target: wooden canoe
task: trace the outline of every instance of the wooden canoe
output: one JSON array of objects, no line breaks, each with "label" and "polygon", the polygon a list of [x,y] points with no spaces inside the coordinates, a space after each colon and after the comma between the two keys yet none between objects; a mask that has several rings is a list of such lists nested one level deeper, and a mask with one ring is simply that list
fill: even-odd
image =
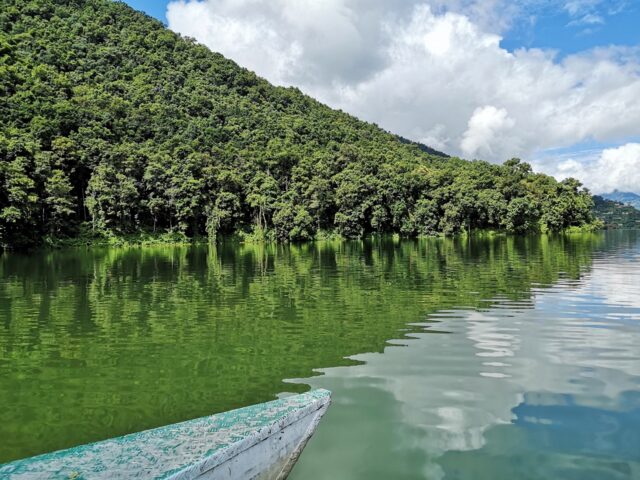
[{"label": "wooden canoe", "polygon": [[316,390],[307,393],[142,432],[17,461],[0,466],[0,478],[13,480],[66,479],[118,479],[123,478],[189,480],[194,479],[211,480],[282,479],[286,478],[330,403],[330,391]]}]

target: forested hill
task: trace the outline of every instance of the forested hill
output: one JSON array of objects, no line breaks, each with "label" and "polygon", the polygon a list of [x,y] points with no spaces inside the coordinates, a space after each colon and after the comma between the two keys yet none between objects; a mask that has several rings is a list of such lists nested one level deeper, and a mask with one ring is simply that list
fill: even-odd
[{"label": "forested hill", "polygon": [[617,201],[613,201],[600,196],[594,196],[594,215],[598,218],[602,220],[605,228],[610,229],[636,229],[640,228],[640,211],[634,207]]},{"label": "forested hill", "polygon": [[602,194],[601,197],[608,200],[621,203],[625,205],[629,205],[637,209],[640,209],[640,195],[630,192],[623,192],[616,190],[612,192],[607,194]]},{"label": "forested hill", "polygon": [[532,174],[529,166],[514,160],[502,166],[430,155],[418,144],[406,143],[394,135],[321,104],[296,89],[276,87],[203,46],[168,31],[162,24],[120,3],[104,0],[0,0],[0,243],[6,247],[40,243],[46,237],[76,236],[82,231],[126,233],[141,231],[174,231],[200,235],[255,230],[286,239],[310,239],[320,231],[333,231],[352,238],[371,232],[396,232],[406,236],[459,232],[471,228],[496,228],[514,232],[563,229],[591,223],[592,198],[573,180],[558,183],[548,176]]}]

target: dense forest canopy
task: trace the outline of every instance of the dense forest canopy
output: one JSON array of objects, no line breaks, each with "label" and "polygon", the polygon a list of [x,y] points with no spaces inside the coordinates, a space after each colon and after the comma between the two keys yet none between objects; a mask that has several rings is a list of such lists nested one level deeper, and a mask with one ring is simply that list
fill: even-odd
[{"label": "dense forest canopy", "polygon": [[330,230],[351,238],[374,232],[392,232],[407,236],[459,233],[470,229],[491,228],[510,232],[553,231],[592,224],[592,198],[575,179],[558,182],[548,176],[533,173],[527,164],[513,159],[503,165],[449,158],[325,106],[293,88],[278,88],[194,41],[172,33],[159,22],[120,3],[107,0],[0,0],[0,245],[9,246],[37,244],[47,237],[73,237],[83,231],[125,233],[141,231],[176,231],[192,236],[254,230],[287,240],[308,239]]}]

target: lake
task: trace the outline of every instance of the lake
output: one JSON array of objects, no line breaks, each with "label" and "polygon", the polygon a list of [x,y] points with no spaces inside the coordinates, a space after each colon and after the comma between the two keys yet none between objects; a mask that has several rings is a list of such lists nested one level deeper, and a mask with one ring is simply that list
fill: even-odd
[{"label": "lake", "polygon": [[264,246],[235,244],[76,249],[0,255],[0,463],[269,400],[278,396],[319,387],[333,390],[333,404],[291,475],[291,479],[542,479],[611,480],[640,478],[640,233],[629,231],[578,235],[407,240],[391,239]]}]

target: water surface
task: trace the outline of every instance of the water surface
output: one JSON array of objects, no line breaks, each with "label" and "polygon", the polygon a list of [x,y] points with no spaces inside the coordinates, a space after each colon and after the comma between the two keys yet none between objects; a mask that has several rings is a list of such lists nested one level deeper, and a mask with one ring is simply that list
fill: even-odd
[{"label": "water surface", "polygon": [[550,479],[640,479],[640,237],[635,231],[577,236],[404,241],[382,240],[279,246],[236,245],[72,250],[27,255],[5,254],[0,263],[0,462],[269,400],[280,394],[321,386],[334,391],[334,403],[292,474],[293,479]]}]

